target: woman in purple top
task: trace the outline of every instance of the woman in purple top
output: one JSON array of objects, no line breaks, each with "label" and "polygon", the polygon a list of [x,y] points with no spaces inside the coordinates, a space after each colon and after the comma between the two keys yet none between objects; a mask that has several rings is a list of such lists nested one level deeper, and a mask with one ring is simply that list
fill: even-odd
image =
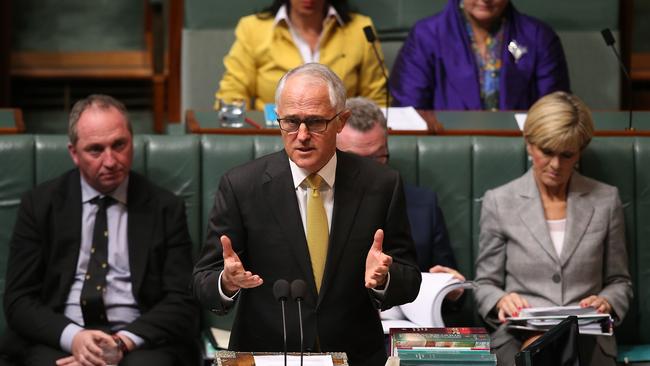
[{"label": "woman in purple top", "polygon": [[526,110],[540,97],[558,90],[569,91],[569,78],[565,57],[559,38],[550,27],[536,19],[518,12],[509,0],[450,0],[442,12],[417,22],[411,30],[394,64],[390,80],[394,106],[412,106],[418,109],[451,110]]}]

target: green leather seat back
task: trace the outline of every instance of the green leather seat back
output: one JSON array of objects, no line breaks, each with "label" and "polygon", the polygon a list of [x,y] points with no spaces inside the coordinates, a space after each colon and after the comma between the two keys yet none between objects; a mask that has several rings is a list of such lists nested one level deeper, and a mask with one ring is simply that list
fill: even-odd
[{"label": "green leather seat back", "polygon": [[[628,246],[629,267],[635,289],[638,290],[635,279],[637,266],[633,259],[635,249],[633,245],[636,235],[634,215],[635,211],[635,154],[635,138],[623,138],[609,137],[607,138],[594,138],[582,155],[580,163],[580,169],[582,174],[608,184],[618,187],[621,201],[623,205],[625,217],[626,235]],[[617,341],[624,343],[632,343],[638,338],[637,299],[631,301],[629,310],[623,324],[617,330]]]},{"label": "green leather seat back", "polygon": [[636,211],[634,216],[635,220],[636,232],[634,251],[629,253],[631,260],[636,266],[635,290],[635,297],[638,308],[638,314],[636,323],[631,323],[638,331],[638,339],[628,342],[650,344],[650,227],[650,138],[641,138],[636,139],[634,160],[635,204]]},{"label": "green leather seat back", "polygon": [[146,161],[145,174],[151,181],[160,186],[169,190],[178,196],[183,198],[185,202],[189,230],[194,246],[194,254],[196,255],[202,243],[201,203],[200,198],[201,194],[200,185],[200,150],[199,137],[194,135],[170,136],[150,135],[146,138],[146,148],[145,153]]},{"label": "green leather seat back", "polygon": [[[0,175],[0,222],[2,226],[0,230],[0,298],[3,298],[5,287],[5,274],[7,266],[9,247],[17,212],[22,194],[34,184],[34,142],[31,136],[11,136],[5,135],[0,137],[0,172],[6,172]],[[0,334],[4,331],[6,324],[3,308],[0,306]]]},{"label": "green leather seat back", "polygon": [[472,156],[471,138],[466,136],[452,137],[446,137],[426,136],[419,139],[418,146],[418,185],[433,190],[438,194],[440,207],[443,211],[448,230],[451,244],[455,254],[460,271],[470,278],[473,270],[473,263],[471,243],[472,228],[470,220],[472,208],[471,166]]},{"label": "green leather seat back", "polygon": [[396,135],[389,137],[388,142],[389,155],[390,155],[388,164],[393,168],[399,171],[405,184],[418,185],[418,138],[414,136]]}]

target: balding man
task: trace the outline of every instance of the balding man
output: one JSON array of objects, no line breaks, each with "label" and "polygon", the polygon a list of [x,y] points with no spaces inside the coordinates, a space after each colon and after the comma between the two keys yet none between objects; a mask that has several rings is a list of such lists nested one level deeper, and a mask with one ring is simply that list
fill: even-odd
[{"label": "balding man", "polygon": [[[378,310],[413,301],[418,292],[421,280],[407,218],[401,178],[396,171],[370,160],[336,150],[336,138],[349,116],[345,103],[345,90],[341,81],[331,70],[321,64],[305,64],[287,73],[280,81],[276,93],[277,114],[285,150],[252,161],[232,170],[222,177],[208,227],[208,239],[200,259],[195,267],[194,292],[204,306],[218,313],[224,313],[238,300],[238,310],[231,334],[230,348],[239,351],[283,351],[281,309],[273,294],[273,284],[280,279],[302,279],[308,284],[302,305],[305,347],[309,351],[342,351],[347,353],[350,365],[384,365],[386,358]],[[288,351],[299,351],[298,312],[296,304],[292,300],[287,307]]]}]

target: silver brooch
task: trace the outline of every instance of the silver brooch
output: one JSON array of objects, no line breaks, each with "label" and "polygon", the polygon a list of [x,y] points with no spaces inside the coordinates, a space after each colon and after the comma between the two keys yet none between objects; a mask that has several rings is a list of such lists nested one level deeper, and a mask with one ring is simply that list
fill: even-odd
[{"label": "silver brooch", "polygon": [[527,47],[524,46],[519,44],[514,40],[512,40],[508,45],[508,50],[512,55],[515,61],[515,63],[518,63],[519,59],[525,54],[528,52]]}]

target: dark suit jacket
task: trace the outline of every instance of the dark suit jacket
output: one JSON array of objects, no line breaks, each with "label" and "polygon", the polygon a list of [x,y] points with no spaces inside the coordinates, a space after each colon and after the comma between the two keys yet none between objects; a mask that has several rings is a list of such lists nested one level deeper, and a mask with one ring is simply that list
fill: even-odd
[{"label": "dark suit jacket", "polygon": [[[61,332],[72,321],[63,315],[64,305],[73,281],[80,245],[82,204],[79,171],[75,169],[58,178],[40,185],[24,195],[18,213],[9,255],[4,307],[10,330],[29,344],[44,344],[58,349]],[[142,176],[131,172],[128,187],[128,226],[129,256],[133,293],[142,315],[124,329],[145,338],[147,346],[154,347],[185,342],[198,328],[195,305],[188,288],[192,266],[190,237],[187,229],[184,202],[171,193],[153,185]]]},{"label": "dark suit jacket", "polygon": [[[230,349],[246,351],[283,351],[281,307],[274,299],[272,288],[277,279],[304,279],[308,285],[307,294],[302,305],[305,347],[314,351],[317,341],[322,351],[345,351],[351,364],[383,365],[386,357],[383,345],[383,334],[377,310],[412,301],[418,293],[421,279],[410,234],[401,179],[398,173],[368,159],[337,151],[338,158],[334,191],[334,204],[328,254],[321,291],[317,293],[313,278],[308,249],[300,215],[287,154],[282,151],[256,160],[232,170],[222,177],[210,218],[208,238],[201,257],[195,267],[194,292],[203,305],[217,313],[223,313],[228,310],[221,302],[217,282],[223,266],[222,252],[219,237],[224,234],[229,236],[246,269],[261,276],[264,282],[260,287],[240,291],[238,309],[231,335]],[[365,260],[372,243],[375,231],[381,227],[386,234],[382,250],[393,258],[390,274],[390,284],[381,303],[376,302],[374,294],[364,287]],[[299,351],[299,331],[297,305],[293,300],[287,304],[287,326],[289,350]]]},{"label": "dark suit jacket", "polygon": [[422,272],[428,272],[430,268],[436,265],[441,265],[452,268],[457,269],[457,265],[453,251],[451,247],[443,214],[437,202],[437,197],[436,193],[428,189],[406,184],[405,189],[406,205],[410,224],[411,232],[415,245],[418,258],[418,266]]}]

